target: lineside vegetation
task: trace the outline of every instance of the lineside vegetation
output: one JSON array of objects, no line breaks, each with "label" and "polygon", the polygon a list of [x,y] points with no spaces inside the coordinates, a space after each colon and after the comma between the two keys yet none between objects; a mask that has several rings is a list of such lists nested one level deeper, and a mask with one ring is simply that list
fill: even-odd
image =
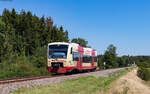
[{"label": "lineside vegetation", "polygon": [[131,70],[129,69],[125,69],[127,70],[120,70],[117,72],[113,74],[112,74],[108,77],[93,77],[95,76],[83,77],[77,79],[69,80],[68,80],[62,83],[50,85],[48,86],[42,86],[31,88],[23,88],[19,90],[12,93],[13,94],[97,94],[97,92],[99,92],[108,88],[108,87],[113,81],[117,79],[121,76],[125,74],[129,71]]},{"label": "lineside vegetation", "polygon": [[143,63],[137,63],[138,69],[137,75],[143,80],[148,81],[150,81],[150,64],[146,62],[141,62]]}]

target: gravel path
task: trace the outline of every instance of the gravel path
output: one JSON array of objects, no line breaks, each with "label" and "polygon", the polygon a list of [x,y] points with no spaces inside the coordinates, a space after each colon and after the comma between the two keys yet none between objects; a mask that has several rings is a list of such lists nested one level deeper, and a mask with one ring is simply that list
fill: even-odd
[{"label": "gravel path", "polygon": [[94,76],[98,77],[101,76],[106,77],[111,73],[115,72],[121,69],[124,69],[122,68],[118,68],[116,69],[111,69],[99,71],[86,73],[77,74],[64,76],[58,77],[48,78],[33,80],[21,82],[12,83],[1,85],[0,86],[0,94],[10,94],[10,92],[18,89],[22,87],[29,88],[36,86],[45,86],[51,84],[63,82],[64,80],[73,79],[85,76]]}]

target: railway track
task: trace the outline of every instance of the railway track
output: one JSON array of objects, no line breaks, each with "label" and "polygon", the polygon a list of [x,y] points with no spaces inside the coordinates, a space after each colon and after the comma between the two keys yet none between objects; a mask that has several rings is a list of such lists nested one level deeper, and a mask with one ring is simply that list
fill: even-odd
[{"label": "railway track", "polygon": [[54,76],[45,76],[33,77],[19,78],[12,79],[0,80],[0,85],[5,84],[19,82],[27,81],[34,80],[47,78],[58,77],[63,76],[61,75],[56,75]]},{"label": "railway track", "polygon": [[[6,79],[6,80],[0,80],[0,85],[4,84],[15,83],[15,82],[23,82],[23,81],[38,80],[38,79],[44,79],[44,78],[53,78],[53,77],[60,77],[65,75],[49,75],[49,76],[25,77],[25,78],[14,78],[14,79]],[[86,72],[78,73],[78,74],[81,74]],[[100,71],[100,70],[96,70],[96,71]],[[69,74],[69,75],[71,75]],[[87,72],[86,73],[87,73]],[[68,75],[68,74],[67,74]]]},{"label": "railway track", "polygon": [[[5,84],[13,83],[17,82],[21,82],[26,81],[35,80],[47,78],[60,77],[65,75],[50,75],[48,76],[44,76],[30,77],[20,78],[8,79],[4,80],[0,80],[0,85]],[[97,71],[99,71],[98,69]],[[78,74],[80,74],[79,72]]]},{"label": "railway track", "polygon": [[122,69],[126,69],[124,68],[118,68],[114,69],[102,70],[100,71],[98,70],[94,72],[79,73],[71,75],[58,75],[46,76],[32,77],[26,78],[10,79],[4,80],[0,80],[0,94],[10,94],[11,91],[18,90],[18,89],[23,87],[26,88],[31,88],[35,86],[46,86],[51,84],[60,83],[66,80],[75,79],[80,77],[93,76],[99,77],[99,76],[103,77],[107,77],[110,74]]},{"label": "railway track", "polygon": [[[14,83],[18,82],[22,82],[26,81],[35,80],[47,78],[59,77],[64,76],[64,75],[50,75],[48,76],[44,76],[32,77],[20,78],[12,79],[0,80],[0,85],[5,84]],[[89,73],[90,72],[81,72],[77,74]],[[105,70],[103,70],[97,70],[95,71],[92,72],[103,71]],[[110,68],[109,70],[111,70]],[[116,67],[116,69],[117,69],[117,68]],[[65,76],[66,76],[67,75],[65,75]]]}]

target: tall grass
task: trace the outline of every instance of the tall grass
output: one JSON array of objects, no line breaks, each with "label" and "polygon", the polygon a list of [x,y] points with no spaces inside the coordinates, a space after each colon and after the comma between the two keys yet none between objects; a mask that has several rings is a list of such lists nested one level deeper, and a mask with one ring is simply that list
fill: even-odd
[{"label": "tall grass", "polygon": [[1,63],[0,64],[0,79],[16,78],[27,77],[35,76],[44,75],[49,75],[49,74],[46,68],[46,62],[47,64],[46,55],[46,49],[44,48],[39,48],[37,52],[36,51],[34,56],[23,56],[25,55],[20,56],[13,54],[15,55],[11,55]]}]

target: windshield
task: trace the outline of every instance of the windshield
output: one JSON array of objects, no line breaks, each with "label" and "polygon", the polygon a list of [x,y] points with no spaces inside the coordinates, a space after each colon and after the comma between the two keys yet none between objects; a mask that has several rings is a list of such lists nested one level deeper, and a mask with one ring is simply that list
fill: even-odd
[{"label": "windshield", "polygon": [[49,45],[49,58],[67,58],[67,55],[68,45]]}]

